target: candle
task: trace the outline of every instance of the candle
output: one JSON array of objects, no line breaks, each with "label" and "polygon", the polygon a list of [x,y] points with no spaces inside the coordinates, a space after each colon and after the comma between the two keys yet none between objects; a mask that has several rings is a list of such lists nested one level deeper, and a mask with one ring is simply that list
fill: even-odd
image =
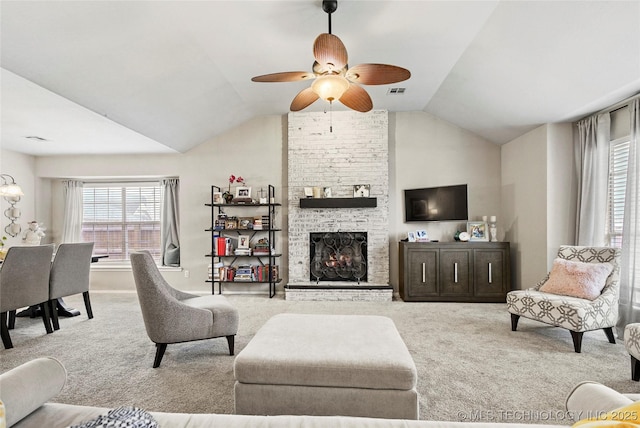
[{"label": "candle", "polygon": [[495,215],[491,215],[493,216],[490,216],[490,222],[494,223],[498,220],[497,219]]}]

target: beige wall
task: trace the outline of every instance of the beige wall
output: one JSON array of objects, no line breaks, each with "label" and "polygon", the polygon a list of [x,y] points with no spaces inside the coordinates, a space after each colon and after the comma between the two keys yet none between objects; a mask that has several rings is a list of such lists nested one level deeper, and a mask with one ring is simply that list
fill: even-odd
[{"label": "beige wall", "polygon": [[502,174],[502,206],[505,223],[505,240],[510,241],[512,248],[512,276],[514,288],[527,288],[535,285],[548,271],[559,245],[573,243],[576,186],[573,153],[573,137],[571,124],[551,124],[541,126],[518,138],[502,146],[501,164]]},{"label": "beige wall", "polygon": [[15,205],[21,212],[21,217],[15,222],[21,225],[22,229],[21,233],[14,237],[9,236],[4,230],[9,221],[4,215],[4,211],[10,206],[4,198],[0,198],[0,236],[6,236],[7,240],[5,242],[7,246],[17,245],[21,244],[22,236],[27,229],[27,223],[33,221],[43,222],[45,228],[48,227],[48,217],[36,217],[36,209],[48,203],[48,195],[36,192],[36,162],[35,157],[7,150],[2,150],[2,154],[0,157],[0,173],[11,175],[22,189],[25,194]]},{"label": "beige wall", "polygon": [[527,288],[534,285],[546,270],[546,255],[547,215],[546,184],[547,126],[542,126],[502,146],[502,205],[505,223],[505,240],[512,242],[512,288]]},{"label": "beige wall", "polygon": [[[257,117],[230,131],[200,145],[185,154],[122,156],[69,156],[41,157],[36,159],[37,175],[51,180],[44,180],[43,187],[53,196],[49,208],[53,219],[51,233],[55,243],[60,241],[64,208],[60,178],[142,177],[176,176],[180,178],[181,263],[183,270],[189,271],[189,278],[185,278],[185,271],[165,271],[165,277],[175,286],[185,290],[210,291],[210,284],[206,283],[208,259],[204,255],[210,252],[209,235],[204,231],[210,225],[210,209],[203,204],[210,201],[210,185],[227,186],[229,175],[243,176],[254,190],[262,185],[273,184],[277,189],[277,200],[287,194],[283,187],[283,118],[279,116],[263,116]],[[96,270],[92,270],[92,287],[96,289],[134,289],[133,279],[129,270]]]},{"label": "beige wall", "polygon": [[[389,113],[390,249],[390,283],[398,288],[397,242],[410,230],[426,228],[431,239],[451,240],[454,232],[465,228],[465,222],[404,223],[403,207],[403,189],[465,183],[469,184],[469,213],[472,220],[485,215],[498,216],[499,238],[511,241],[513,248],[515,286],[528,285],[547,270],[548,250],[558,242],[571,239],[573,216],[568,221],[566,214],[572,210],[566,203],[561,210],[551,207],[563,202],[573,190],[546,183],[565,183],[571,178],[572,158],[569,147],[570,126],[562,125],[543,126],[501,147],[432,115],[423,112]],[[166,271],[165,276],[174,285],[184,290],[210,291],[210,284],[204,282],[209,261],[204,255],[209,252],[209,236],[204,230],[211,222],[207,206],[211,184],[226,185],[229,174],[242,175],[253,188],[270,183],[276,186],[279,202],[287,195],[286,135],[287,129],[286,116],[260,116],[183,154],[131,156],[63,156],[35,158],[2,150],[2,172],[18,172],[27,193],[24,204],[28,216],[46,223],[48,239],[59,243],[62,224],[62,189],[59,178],[178,176],[181,181],[181,223],[182,267],[191,274],[187,279],[182,271]],[[135,289],[130,271],[100,271],[93,269],[91,286],[96,289]],[[285,206],[280,212],[282,226],[286,231],[287,213]],[[286,233],[282,232],[279,248],[287,249]],[[238,290],[261,291],[242,284]],[[284,257],[280,264],[287,265]]]},{"label": "beige wall", "polygon": [[398,274],[398,241],[407,237],[407,232],[426,228],[430,240],[451,241],[456,230],[466,230],[466,222],[404,222],[404,189],[461,184],[468,184],[469,220],[480,220],[483,215],[494,215],[498,216],[499,240],[502,235],[500,180],[500,147],[482,138],[428,113],[423,112],[391,113],[389,130],[396,133],[390,140],[390,182],[392,186],[390,204],[390,219],[392,227],[390,241],[390,274],[391,282],[397,290]]},{"label": "beige wall", "polygon": [[573,131],[572,124],[568,123],[552,124],[547,126],[547,267],[547,272],[551,268],[553,260],[556,256],[560,245],[573,245],[575,241],[575,229],[577,186],[577,176],[574,168]]}]

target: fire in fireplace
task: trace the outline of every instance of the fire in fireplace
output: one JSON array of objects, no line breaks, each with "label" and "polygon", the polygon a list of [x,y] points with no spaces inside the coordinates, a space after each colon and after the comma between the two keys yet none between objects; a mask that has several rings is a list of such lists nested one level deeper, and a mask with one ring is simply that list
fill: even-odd
[{"label": "fire in fireplace", "polygon": [[367,232],[321,232],[319,233],[310,233],[310,280],[315,282],[324,281],[340,281],[367,282]]}]

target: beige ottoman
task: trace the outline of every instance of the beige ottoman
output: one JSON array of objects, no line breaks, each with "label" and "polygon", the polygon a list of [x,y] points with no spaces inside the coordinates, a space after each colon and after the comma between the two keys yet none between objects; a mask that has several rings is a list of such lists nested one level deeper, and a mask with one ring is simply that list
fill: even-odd
[{"label": "beige ottoman", "polygon": [[418,394],[416,390],[417,374],[414,362],[391,319],[382,316],[281,314],[269,319],[236,358],[234,363],[235,383],[235,414],[270,415],[334,415],[405,419],[418,419]]}]

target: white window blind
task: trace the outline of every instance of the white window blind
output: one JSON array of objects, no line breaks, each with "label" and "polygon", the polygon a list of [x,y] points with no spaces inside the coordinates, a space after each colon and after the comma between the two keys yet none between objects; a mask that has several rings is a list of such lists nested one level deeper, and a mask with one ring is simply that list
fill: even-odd
[{"label": "white window blind", "polygon": [[607,215],[607,238],[610,246],[620,248],[622,244],[622,235],[624,212],[629,150],[630,140],[627,138],[612,141],[610,147],[609,170],[608,200]]},{"label": "white window blind", "polygon": [[84,241],[94,241],[94,255],[109,255],[107,261],[121,262],[129,259],[130,252],[141,250],[149,250],[156,260],[160,260],[161,250],[160,215],[161,209],[161,188],[159,183],[100,183],[92,185],[83,188],[83,213],[82,236]]}]

